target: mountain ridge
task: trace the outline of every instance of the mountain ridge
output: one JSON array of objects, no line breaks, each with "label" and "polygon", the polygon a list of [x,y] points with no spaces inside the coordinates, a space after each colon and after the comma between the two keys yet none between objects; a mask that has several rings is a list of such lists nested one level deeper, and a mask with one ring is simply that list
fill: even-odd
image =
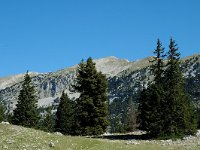
[{"label": "mountain ridge", "polygon": [[[106,75],[109,83],[109,87],[108,92],[109,101],[112,101],[117,98],[126,99],[137,92],[142,86],[147,85],[148,81],[152,78],[149,69],[150,64],[149,61],[153,57],[149,57],[135,61],[130,62],[125,59],[120,59],[116,57],[113,56],[94,60],[98,71],[102,71],[102,73]],[[76,69],[78,65],[74,65],[74,66],[59,70],[55,72],[43,73],[31,73],[33,83],[36,88],[39,101],[39,106],[43,106],[43,104],[47,105],[51,105],[57,97],[59,97],[63,90],[64,90],[69,94],[70,98],[74,99],[80,96],[76,93],[72,93],[70,89],[75,80],[76,76]],[[8,109],[14,109],[21,86],[21,82],[23,81],[23,74],[18,75],[4,78],[0,78],[0,101],[4,101],[6,104]],[[195,78],[200,72],[200,53],[195,55],[190,56],[181,59],[184,75],[187,78]]]}]

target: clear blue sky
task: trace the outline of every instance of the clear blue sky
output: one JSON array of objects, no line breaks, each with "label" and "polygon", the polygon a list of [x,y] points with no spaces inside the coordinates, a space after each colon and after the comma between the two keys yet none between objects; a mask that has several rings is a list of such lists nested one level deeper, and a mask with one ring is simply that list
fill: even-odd
[{"label": "clear blue sky", "polygon": [[39,72],[46,72],[55,71],[79,63],[82,58],[85,59],[90,56],[94,58],[100,58],[108,56],[115,56],[121,58],[125,58],[131,61],[151,56],[156,44],[157,37],[160,39],[167,50],[169,41],[171,36],[175,39],[179,46],[183,57],[200,52],[200,0],[110,0],[0,0],[0,77],[25,72],[27,70]]}]

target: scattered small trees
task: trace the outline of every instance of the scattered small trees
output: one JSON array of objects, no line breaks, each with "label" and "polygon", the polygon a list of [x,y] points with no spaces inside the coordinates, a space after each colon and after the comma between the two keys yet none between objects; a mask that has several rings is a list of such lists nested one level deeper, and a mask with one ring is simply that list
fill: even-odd
[{"label": "scattered small trees", "polygon": [[[69,99],[66,93],[63,92],[60,99],[60,103],[57,109],[55,120],[55,130],[60,132],[64,134],[92,135],[97,135],[101,134],[105,132],[108,124],[107,117],[108,113],[107,106],[107,84],[106,77],[102,73],[97,71],[93,62],[92,58],[88,58],[86,63],[82,61],[79,65],[77,75],[75,90],[80,93],[80,97],[74,102]],[[18,102],[16,108],[13,112],[12,123],[17,125],[21,125],[27,127],[39,127],[39,113],[37,110],[37,102],[35,94],[35,90],[31,82],[31,79],[27,71],[24,80],[18,99]],[[52,116],[49,111],[47,115],[42,121],[42,129],[46,131],[53,131],[53,120]],[[73,111],[75,102],[77,107]]]},{"label": "scattered small trees", "polygon": [[[188,134],[196,134],[197,122],[195,116],[194,107],[184,88],[184,79],[180,67],[180,54],[178,51],[177,45],[173,39],[170,39],[169,50],[167,54],[167,60],[164,64],[165,55],[164,54],[164,49],[159,39],[158,39],[156,48],[154,52],[155,56],[153,59],[151,69],[154,79],[148,86],[148,87],[141,92],[139,102],[139,116],[132,106],[132,101],[129,101],[127,106],[130,106],[127,110],[126,125],[126,131],[131,131],[137,127],[136,118],[138,115],[139,125],[140,129],[145,130],[153,137],[171,137],[182,136]],[[83,60],[78,66],[76,84],[74,87],[75,91],[80,93],[80,97],[74,102],[69,99],[67,94],[63,92],[61,97],[59,106],[56,113],[55,130],[65,134],[88,135],[98,135],[104,133],[108,125],[107,117],[108,113],[107,104],[107,83],[105,75],[97,71],[94,62],[90,56],[85,63]],[[12,123],[17,125],[21,125],[27,127],[38,127],[39,119],[39,114],[37,110],[37,100],[34,87],[31,82],[31,79],[27,71],[18,99],[18,102],[16,108],[13,112]],[[44,131],[54,131],[54,123],[50,110],[43,122]],[[2,121],[4,116],[4,110],[2,106],[0,106],[0,121]]]},{"label": "scattered small trees", "polygon": [[37,108],[37,99],[35,95],[35,90],[33,85],[32,84],[31,79],[28,73],[29,72],[27,72],[24,77],[24,82],[23,80],[22,88],[20,91],[20,92],[16,106],[16,108],[13,112],[12,123],[14,124],[23,126],[28,127],[34,127],[34,128],[38,127],[39,119],[39,114]]}]

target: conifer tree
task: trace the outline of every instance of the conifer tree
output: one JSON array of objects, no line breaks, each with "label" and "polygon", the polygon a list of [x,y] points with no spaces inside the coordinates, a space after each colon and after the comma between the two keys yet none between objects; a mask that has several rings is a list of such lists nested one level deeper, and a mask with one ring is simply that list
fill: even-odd
[{"label": "conifer tree", "polygon": [[157,46],[154,52],[152,52],[156,55],[153,57],[153,61],[149,61],[152,63],[151,69],[153,76],[154,74],[154,79],[150,84],[149,82],[148,88],[143,90],[141,93],[139,101],[140,102],[139,109],[139,121],[140,129],[148,131],[148,132],[151,136],[155,137],[160,135],[162,131],[163,121],[162,104],[163,106],[164,96],[163,83],[162,78],[163,80],[164,65],[163,60],[165,56],[164,53],[164,48],[162,48],[162,44],[158,38],[157,45]]},{"label": "conifer tree", "polygon": [[164,47],[163,49],[162,44],[158,38],[157,42],[157,46],[153,53],[156,56],[154,56],[152,61],[149,62],[152,62],[151,69],[152,72],[154,76],[154,83],[157,84],[161,84],[163,81],[164,64],[164,60],[166,55],[164,53]]},{"label": "conifer tree", "polygon": [[16,105],[16,109],[13,112],[13,114],[12,123],[17,125],[21,125],[27,127],[34,127],[34,128],[38,127],[39,119],[39,114],[37,108],[37,98],[36,98],[34,86],[32,84],[31,79],[27,70],[27,72],[25,75],[24,80],[22,85],[22,89],[20,91],[20,95],[19,93],[18,100]]},{"label": "conifer tree", "polygon": [[62,133],[67,135],[72,134],[73,118],[73,104],[71,100],[69,98],[66,92],[65,94],[63,90],[61,97],[60,96],[60,101],[59,105],[57,109],[56,115],[55,126],[55,130]]},{"label": "conifer tree", "polygon": [[163,131],[167,134],[171,136],[179,136],[187,134],[194,134],[196,131],[196,122],[194,110],[194,107],[189,97],[184,88],[184,80],[180,67],[180,54],[178,51],[177,45],[173,39],[170,39],[169,49],[168,54],[168,60],[164,77],[166,96],[164,110],[163,110],[165,114],[165,118]]},{"label": "conifer tree", "polygon": [[77,73],[76,85],[74,86],[76,91],[80,93],[80,97],[76,100],[77,105],[76,109],[77,108],[75,116],[76,122],[76,134],[85,135],[97,135],[101,134],[105,132],[108,124],[107,117],[108,112],[107,107],[107,84],[106,77],[101,72],[97,72],[95,65],[91,57],[87,59],[87,63],[82,61],[79,65]]},{"label": "conifer tree", "polygon": [[[180,54],[178,51],[177,45],[173,39],[170,39],[169,51],[167,52],[168,60],[166,67],[163,63],[158,61],[163,59],[157,59],[155,61],[156,63],[151,67],[154,77],[154,81],[149,85],[147,89],[143,90],[140,97],[139,113],[140,128],[147,131],[151,136],[156,137],[173,137],[182,136],[188,134],[195,134],[197,126],[195,116],[194,107],[191,101],[184,88],[184,79],[181,72],[180,65]],[[157,49],[155,52],[158,54],[157,57],[159,56],[158,52],[160,45],[159,40],[157,44]],[[167,69],[163,70],[163,68],[164,67]]]}]

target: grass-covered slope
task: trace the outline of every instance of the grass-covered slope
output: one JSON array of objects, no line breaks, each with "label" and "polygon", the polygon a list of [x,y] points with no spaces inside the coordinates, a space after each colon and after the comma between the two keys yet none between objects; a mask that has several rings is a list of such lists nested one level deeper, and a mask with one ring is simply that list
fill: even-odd
[{"label": "grass-covered slope", "polygon": [[136,140],[132,139],[126,140],[118,140],[98,139],[82,137],[75,137],[67,136],[56,134],[52,134],[44,132],[38,130],[30,129],[18,126],[4,124],[0,124],[0,149],[2,150],[6,149],[11,150],[135,150],[154,150],[177,149],[200,149],[200,143],[198,137],[188,139],[184,141],[162,141]]},{"label": "grass-covered slope", "polygon": [[154,145],[149,146],[149,145],[150,144],[141,146],[127,145],[123,140],[122,142],[116,141],[111,141],[99,139],[95,139],[83,137],[74,137],[48,133],[37,130],[22,127],[13,125],[10,125],[0,124],[0,149],[19,150],[51,150],[49,149],[56,150],[108,150],[137,149],[149,149],[157,149],[161,147]]}]

